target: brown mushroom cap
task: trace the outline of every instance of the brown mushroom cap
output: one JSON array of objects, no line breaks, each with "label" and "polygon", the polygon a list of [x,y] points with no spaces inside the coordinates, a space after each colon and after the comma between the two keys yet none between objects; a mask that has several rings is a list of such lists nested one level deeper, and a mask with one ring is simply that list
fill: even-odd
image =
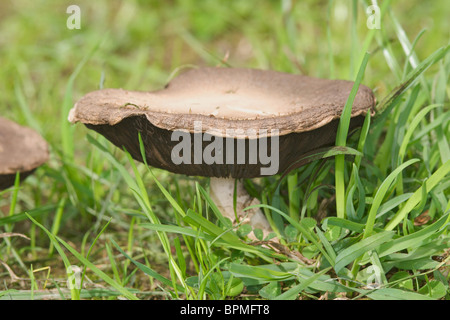
[{"label": "brown mushroom cap", "polygon": [[[245,139],[247,146],[251,139],[259,139],[265,136],[271,137],[271,130],[276,128],[279,141],[279,172],[281,172],[305,153],[334,143],[340,115],[354,83],[350,81],[321,79],[272,71],[249,69],[221,68],[197,68],[184,73],[175,78],[162,90],[151,92],[128,91],[121,89],[105,89],[88,93],[76,103],[69,116],[70,122],[80,122],[103,135],[117,146],[126,148],[135,160],[142,161],[138,140],[139,131],[145,144],[147,161],[150,165],[177,173],[203,176],[243,178],[260,176],[261,163],[249,164],[246,160],[245,164],[174,164],[171,159],[171,151],[179,141],[171,141],[172,131],[183,130],[190,133],[193,143],[197,120],[201,122],[202,131],[215,136],[236,140]],[[362,125],[364,116],[368,111],[373,112],[375,101],[374,95],[368,87],[361,85],[354,100],[351,117],[350,130]],[[226,129],[243,130],[244,135],[228,137]],[[250,136],[251,130],[256,130],[256,135]],[[259,132],[258,129],[267,129],[267,132]],[[207,146],[210,142],[204,142],[203,147]],[[192,157],[195,148],[192,144]]]},{"label": "brown mushroom cap", "polygon": [[9,120],[0,117],[0,190],[6,189],[14,184],[16,173],[20,172],[21,181],[29,175],[38,167],[47,161],[49,156],[47,142],[36,132],[29,128],[21,126]]}]

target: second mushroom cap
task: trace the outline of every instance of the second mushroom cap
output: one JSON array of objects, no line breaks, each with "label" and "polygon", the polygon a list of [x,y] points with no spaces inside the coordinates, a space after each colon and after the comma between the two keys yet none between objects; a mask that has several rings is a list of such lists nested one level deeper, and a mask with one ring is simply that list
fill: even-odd
[{"label": "second mushroom cap", "polygon": [[6,189],[14,184],[16,173],[19,172],[22,180],[32,173],[38,167],[45,163],[49,157],[48,144],[37,132],[27,127],[22,126],[8,119],[0,117],[0,190]]}]

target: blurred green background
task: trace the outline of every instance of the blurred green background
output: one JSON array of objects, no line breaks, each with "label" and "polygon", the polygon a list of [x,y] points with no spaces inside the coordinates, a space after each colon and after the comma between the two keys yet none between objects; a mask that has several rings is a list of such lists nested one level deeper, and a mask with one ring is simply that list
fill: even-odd
[{"label": "blurred green background", "polygon": [[[234,67],[247,67],[276,70],[327,78],[353,79],[364,40],[370,30],[366,27],[367,15],[358,1],[343,0],[327,1],[201,1],[187,0],[155,1],[83,1],[5,0],[0,2],[0,113],[25,125],[28,117],[20,107],[26,106],[32,114],[42,134],[54,145],[58,145],[61,107],[68,80],[78,64],[98,45],[97,49],[78,75],[74,84],[73,101],[100,86],[136,90],[152,90],[162,87],[177,68],[187,65],[221,65],[223,61]],[[415,45],[418,58],[422,60],[438,48],[449,43],[450,36],[450,1],[402,1],[392,1],[391,7],[395,17],[404,29],[411,42],[421,31],[426,30]],[[368,49],[372,52],[363,83],[373,88],[379,98],[399,82],[389,69],[382,51],[378,49],[379,44],[375,38]],[[392,50],[400,59],[404,56],[391,19],[381,21],[381,30],[391,42]],[[73,3],[81,8],[81,29],[67,29],[66,22],[70,15],[66,10]],[[356,35],[352,34],[351,19],[356,19]]]},{"label": "blurred green background", "polygon": [[[0,115],[38,130],[50,144],[52,157],[48,164],[29,177],[19,193],[17,207],[11,210],[10,192],[0,199],[0,208],[4,215],[35,209],[52,214],[41,216],[43,224],[55,234],[61,233],[83,252],[111,215],[114,221],[109,228],[117,241],[140,254],[146,250],[151,264],[163,261],[159,270],[164,274],[169,272],[154,232],[151,240],[142,228],[133,235],[135,219],[126,214],[135,213],[136,201],[120,174],[86,139],[87,129],[81,125],[70,125],[67,120],[68,111],[83,94],[102,88],[124,88],[130,90],[157,90],[164,86],[180,69],[192,66],[225,66],[269,69],[324,78],[354,79],[366,50],[371,53],[362,83],[374,89],[378,102],[401,83],[408,72],[438,49],[450,43],[450,1],[392,0],[376,33],[367,27],[368,14],[364,10],[369,1],[360,0],[281,1],[245,0],[172,0],[168,1],[70,0],[0,0]],[[7,262],[18,274],[25,274],[29,267],[20,260],[33,261],[35,267],[62,263],[46,260],[47,254],[41,249],[48,245],[48,237],[29,224],[15,224],[14,231],[30,235],[31,241],[17,240],[0,248],[0,259]],[[438,89],[440,99],[450,95],[448,72],[448,56],[426,70],[426,87],[432,97]],[[163,184],[175,190],[176,200],[189,209],[195,201],[195,191],[189,177],[175,177],[169,173],[155,170]],[[420,147],[418,142],[412,151],[424,158],[422,167],[410,169],[408,184],[424,178],[439,164],[440,156],[438,148]],[[165,222],[173,220],[173,209],[151,180],[147,180],[152,207]],[[80,29],[69,29],[66,24],[71,15],[66,9],[72,4],[80,7]],[[91,257],[98,264],[105,263],[105,246],[99,245]],[[380,182],[390,165],[392,149],[387,148]],[[378,152],[383,139],[376,136],[369,148]],[[415,55],[408,58],[403,46],[407,43],[414,47]],[[122,162],[127,163],[124,153],[108,144]],[[427,92],[420,92],[425,98],[417,103],[434,103],[437,99],[428,99]],[[368,182],[369,189],[374,188],[377,179],[369,175]],[[128,285],[127,261],[125,267],[123,285]],[[397,132],[390,127],[379,134]],[[372,1],[382,7],[385,1]],[[55,251],[50,247],[48,257]],[[213,261],[213,255],[204,255]]]}]

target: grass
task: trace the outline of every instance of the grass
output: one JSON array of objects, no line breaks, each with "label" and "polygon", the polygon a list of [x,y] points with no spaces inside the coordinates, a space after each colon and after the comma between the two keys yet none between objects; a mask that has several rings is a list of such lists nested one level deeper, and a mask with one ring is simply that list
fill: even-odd
[{"label": "grass", "polygon": [[[43,1],[1,1],[0,102],[1,115],[38,130],[50,144],[51,160],[22,183],[0,193],[0,299],[213,299],[266,300],[369,299],[449,299],[450,139],[449,85],[450,65],[448,16],[450,5],[446,0],[432,6],[418,1],[383,1],[380,5],[380,29],[368,29],[366,23],[368,1],[274,1],[255,4],[250,1],[126,1],[81,1],[81,30],[68,30],[66,9],[71,3],[59,2],[46,7]],[[335,148],[326,149],[293,165],[292,170],[284,175],[244,181],[247,190],[261,201],[260,205],[281,242],[278,246],[265,239],[253,243],[246,237],[250,231],[247,226],[232,227],[209,198],[208,179],[176,175],[134,162],[126,151],[113,147],[109,142],[80,125],[72,126],[67,121],[67,112],[83,94],[104,87],[119,87],[135,90],[154,90],[163,86],[179,69],[194,65],[223,65],[277,70],[319,77],[348,79],[373,88],[378,102],[375,116],[367,116],[363,127],[355,134],[348,136],[348,119],[355,90],[351,93],[342,116]],[[82,280],[82,289],[67,284]]]}]

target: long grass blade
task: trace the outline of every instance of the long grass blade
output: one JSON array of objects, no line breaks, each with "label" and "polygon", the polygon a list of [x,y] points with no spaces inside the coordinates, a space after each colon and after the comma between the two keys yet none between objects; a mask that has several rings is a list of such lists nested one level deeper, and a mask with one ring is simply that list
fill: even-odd
[{"label": "long grass blade", "polygon": [[[363,78],[369,57],[369,53],[366,53],[360,67],[352,89],[342,112],[339,124],[336,139],[336,146],[345,146],[347,138],[350,122],[352,106],[360,84]],[[336,198],[336,212],[338,217],[343,218],[345,217],[345,197],[346,191],[344,178],[345,164],[345,159],[343,155],[337,155],[335,159],[335,176]]]}]

